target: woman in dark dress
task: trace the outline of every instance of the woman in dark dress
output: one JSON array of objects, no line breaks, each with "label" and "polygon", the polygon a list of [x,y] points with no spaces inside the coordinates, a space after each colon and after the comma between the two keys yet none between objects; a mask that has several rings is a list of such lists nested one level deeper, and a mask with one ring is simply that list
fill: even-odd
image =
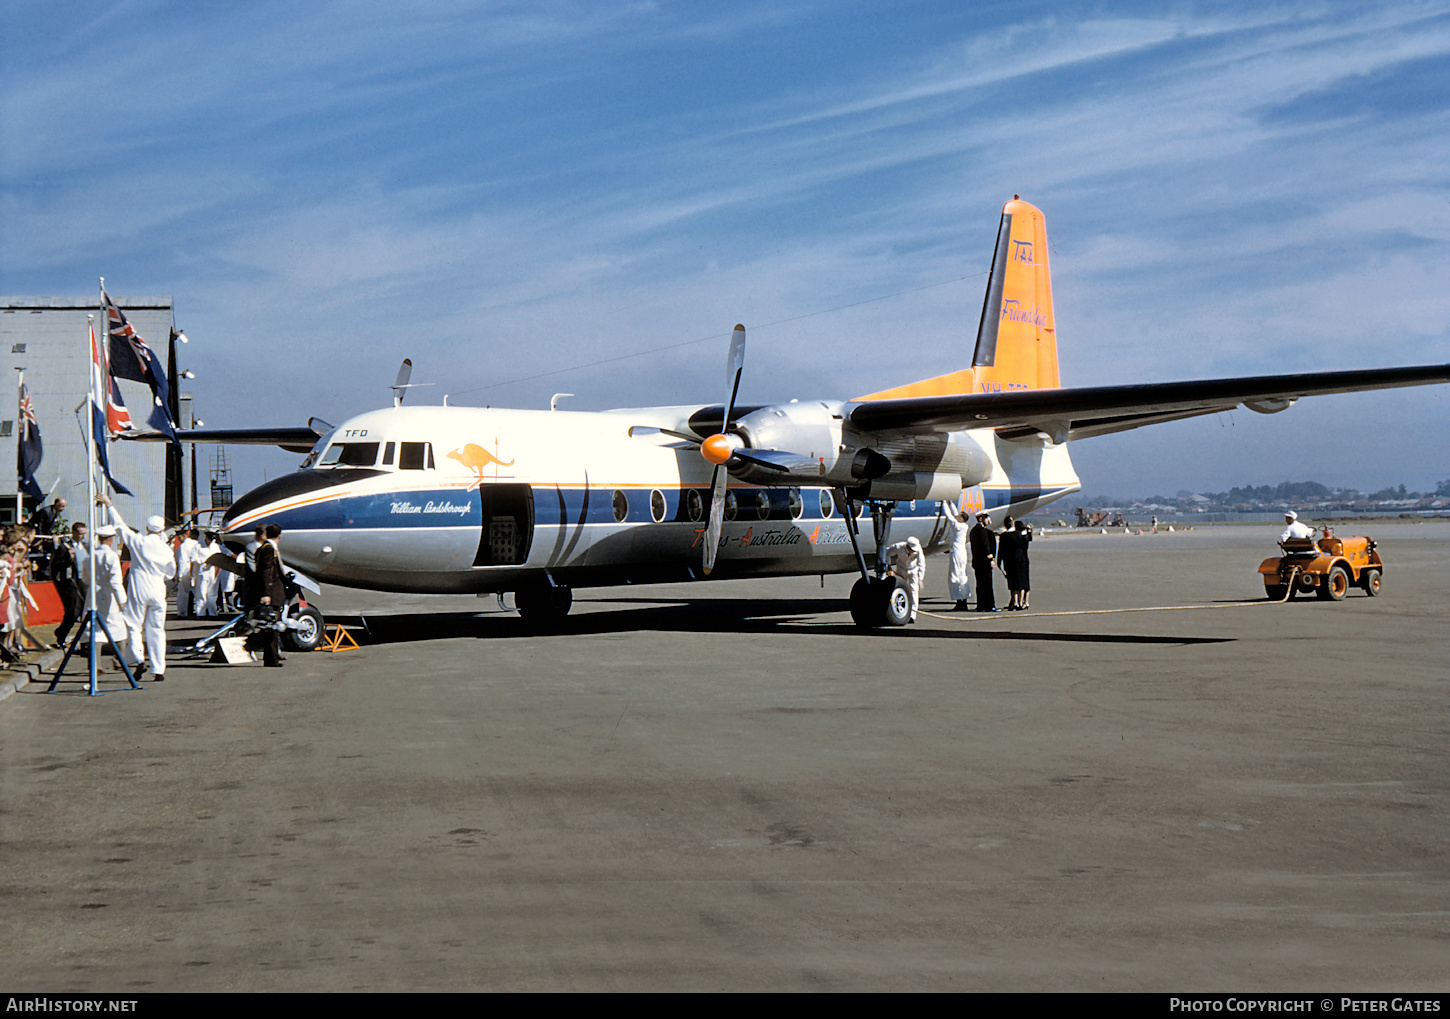
[{"label": "woman in dark dress", "polygon": [[1033,536],[1032,527],[1024,520],[1019,519],[1016,523],[1018,581],[1016,595],[1018,600],[1017,609],[1027,611],[1030,591],[1030,574],[1029,546]]},{"label": "woman in dark dress", "polygon": [[1010,595],[1008,611],[1027,609],[1027,598],[1030,588],[1028,546],[1032,536],[1030,525],[1007,516],[1004,520],[1004,530],[999,537],[998,548],[998,558],[1006,578]]}]

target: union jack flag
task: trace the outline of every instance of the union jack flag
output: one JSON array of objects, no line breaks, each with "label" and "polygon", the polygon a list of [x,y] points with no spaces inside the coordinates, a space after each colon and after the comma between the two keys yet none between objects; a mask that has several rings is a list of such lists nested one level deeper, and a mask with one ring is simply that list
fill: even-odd
[{"label": "union jack flag", "polygon": [[[105,370],[103,358],[92,326],[90,333],[92,364],[91,407],[92,427],[98,461],[107,480],[117,492],[130,495],[130,491],[114,479],[111,474],[107,446],[107,440],[131,429],[131,420],[123,402],[115,379]],[[111,398],[105,397],[108,389]]]},{"label": "union jack flag", "polygon": [[[109,373],[112,378],[123,378],[146,384],[152,391],[154,407],[147,420],[153,429],[167,436],[180,447],[176,435],[176,425],[171,416],[169,384],[166,372],[156,354],[147,344],[108,295],[103,293],[108,339]],[[113,382],[110,389],[118,396]]]}]

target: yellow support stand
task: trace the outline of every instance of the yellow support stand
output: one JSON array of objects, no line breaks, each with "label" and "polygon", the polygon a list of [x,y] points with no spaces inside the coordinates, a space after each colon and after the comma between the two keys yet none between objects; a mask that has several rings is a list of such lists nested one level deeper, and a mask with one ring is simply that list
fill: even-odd
[{"label": "yellow support stand", "polygon": [[328,635],[318,650],[330,652],[337,652],[360,648],[359,644],[352,635],[351,628],[341,624],[332,624],[333,630],[329,637]]}]

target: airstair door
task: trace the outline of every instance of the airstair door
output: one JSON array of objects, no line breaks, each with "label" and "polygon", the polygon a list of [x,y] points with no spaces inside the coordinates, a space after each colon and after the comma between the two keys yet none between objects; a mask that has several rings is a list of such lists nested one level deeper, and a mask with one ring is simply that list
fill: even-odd
[{"label": "airstair door", "polygon": [[527,560],[534,530],[534,510],[531,486],[524,484],[482,484],[478,490],[482,506],[481,536],[473,566],[523,565]]}]

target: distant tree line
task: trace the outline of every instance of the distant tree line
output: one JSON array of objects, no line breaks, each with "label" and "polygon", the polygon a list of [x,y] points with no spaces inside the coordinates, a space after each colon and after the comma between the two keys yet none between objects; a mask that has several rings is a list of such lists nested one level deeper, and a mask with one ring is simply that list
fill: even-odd
[{"label": "distant tree line", "polygon": [[1181,489],[1174,497],[1158,494],[1145,498],[1130,498],[1097,496],[1083,501],[1081,505],[1094,508],[1118,507],[1139,504],[1167,506],[1210,505],[1222,507],[1292,505],[1323,503],[1379,502],[1389,500],[1419,500],[1450,497],[1450,478],[1437,483],[1434,492],[1412,492],[1403,484],[1368,493],[1350,488],[1331,488],[1315,481],[1285,482],[1272,486],[1267,485],[1234,487],[1224,492],[1206,492],[1196,493]]}]

